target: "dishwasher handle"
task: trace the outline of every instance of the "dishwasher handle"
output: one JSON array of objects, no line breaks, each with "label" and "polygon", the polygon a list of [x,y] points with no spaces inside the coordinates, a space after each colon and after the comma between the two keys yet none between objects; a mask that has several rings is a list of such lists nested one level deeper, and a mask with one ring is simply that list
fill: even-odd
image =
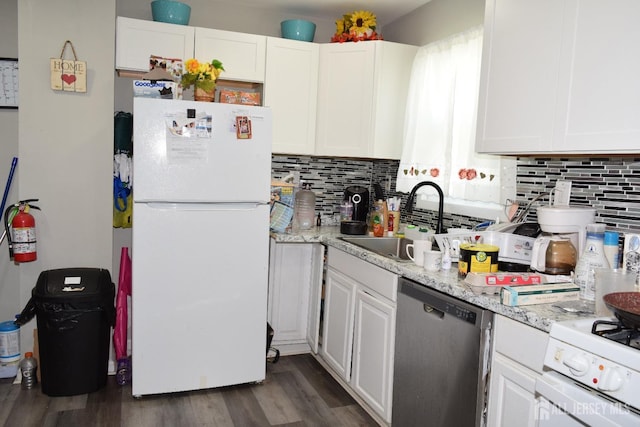
[{"label": "dishwasher handle", "polygon": [[436,308],[428,304],[424,303],[423,304],[423,310],[427,313],[431,315],[433,315],[439,318],[443,318],[445,314],[443,311]]}]

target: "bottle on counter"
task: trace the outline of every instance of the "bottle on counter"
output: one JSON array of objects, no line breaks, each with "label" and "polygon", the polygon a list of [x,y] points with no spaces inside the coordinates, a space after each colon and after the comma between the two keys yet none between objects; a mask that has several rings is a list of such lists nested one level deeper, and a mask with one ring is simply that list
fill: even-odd
[{"label": "bottle on counter", "polygon": [[604,236],[604,252],[607,259],[611,268],[618,268],[620,264],[619,251],[619,233],[617,232],[605,231]]},{"label": "bottle on counter", "polygon": [[441,266],[442,270],[450,270],[452,265],[452,260],[448,248],[445,248],[442,252],[442,257]]},{"label": "bottle on counter", "polygon": [[21,384],[23,389],[32,389],[36,385],[37,381],[37,377],[36,373],[37,367],[37,361],[33,356],[33,352],[26,352],[24,359],[21,360],[19,365],[20,367],[22,378]]},{"label": "bottle on counter", "polygon": [[379,200],[375,202],[374,207],[371,214],[371,221],[373,232],[374,237],[384,237],[387,224],[386,211],[386,204],[383,200]]},{"label": "bottle on counter", "polygon": [[594,270],[597,268],[609,268],[610,266],[605,254],[604,247],[604,237],[606,224],[588,224],[586,227],[586,240],[584,249],[578,260],[575,270],[575,284],[580,287],[580,298],[591,301],[595,301],[595,274]]},{"label": "bottle on counter", "polygon": [[296,224],[299,229],[306,230],[312,228],[315,222],[315,203],[316,199],[315,194],[311,189],[310,183],[303,183],[301,189],[296,192],[294,204],[294,215]]}]

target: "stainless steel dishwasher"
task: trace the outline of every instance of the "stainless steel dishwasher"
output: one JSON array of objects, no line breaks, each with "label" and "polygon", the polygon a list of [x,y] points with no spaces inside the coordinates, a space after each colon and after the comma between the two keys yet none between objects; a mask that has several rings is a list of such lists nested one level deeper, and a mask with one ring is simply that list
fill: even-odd
[{"label": "stainless steel dishwasher", "polygon": [[486,403],[486,388],[489,365],[490,342],[493,313],[439,292],[402,277],[399,282],[397,307],[392,416],[392,425],[400,427],[419,426],[483,426]]}]

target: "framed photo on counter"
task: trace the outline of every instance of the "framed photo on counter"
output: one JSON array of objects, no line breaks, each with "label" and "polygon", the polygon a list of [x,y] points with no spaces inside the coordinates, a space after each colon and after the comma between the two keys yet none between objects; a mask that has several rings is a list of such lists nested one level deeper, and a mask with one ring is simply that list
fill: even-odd
[{"label": "framed photo on counter", "polygon": [[17,109],[19,104],[18,83],[18,58],[0,58],[0,108],[6,108]]}]

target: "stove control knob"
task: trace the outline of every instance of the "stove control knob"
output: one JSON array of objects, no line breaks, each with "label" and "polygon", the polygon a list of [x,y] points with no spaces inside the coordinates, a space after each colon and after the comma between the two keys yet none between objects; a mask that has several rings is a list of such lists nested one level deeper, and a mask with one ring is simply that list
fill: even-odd
[{"label": "stove control knob", "polygon": [[614,391],[618,390],[622,387],[624,379],[623,375],[618,367],[611,367],[604,370],[599,382],[598,383],[598,389],[605,391]]},{"label": "stove control knob", "polygon": [[568,357],[564,359],[563,363],[567,366],[573,375],[578,376],[583,376],[588,372],[590,363],[587,358],[583,355],[579,355],[575,354]]}]

